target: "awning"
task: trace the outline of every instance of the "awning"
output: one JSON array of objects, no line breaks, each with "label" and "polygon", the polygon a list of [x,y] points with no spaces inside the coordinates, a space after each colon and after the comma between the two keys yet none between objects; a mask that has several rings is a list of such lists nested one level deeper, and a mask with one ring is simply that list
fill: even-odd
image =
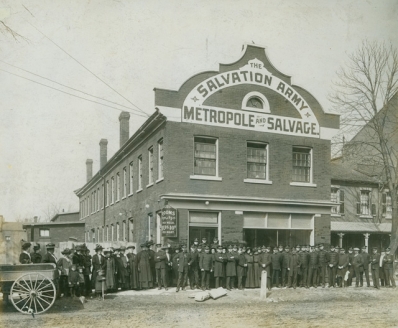
[{"label": "awning", "polygon": [[331,231],[334,232],[362,232],[385,233],[389,233],[391,232],[392,224],[390,223],[376,223],[354,222],[345,222],[331,221]]}]

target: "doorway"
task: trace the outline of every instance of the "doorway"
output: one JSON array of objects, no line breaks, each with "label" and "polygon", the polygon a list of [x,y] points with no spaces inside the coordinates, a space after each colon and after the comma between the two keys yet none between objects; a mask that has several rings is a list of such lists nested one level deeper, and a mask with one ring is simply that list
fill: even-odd
[{"label": "doorway", "polygon": [[195,238],[198,238],[200,244],[202,238],[206,237],[208,243],[210,243],[213,241],[214,237],[217,237],[217,228],[213,227],[190,227],[189,230],[189,243],[192,244]]}]

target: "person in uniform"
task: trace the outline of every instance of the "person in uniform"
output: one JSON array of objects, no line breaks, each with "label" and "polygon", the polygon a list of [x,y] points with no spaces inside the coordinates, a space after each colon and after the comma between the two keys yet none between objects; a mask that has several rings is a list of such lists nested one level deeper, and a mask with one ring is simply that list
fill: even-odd
[{"label": "person in uniform", "polygon": [[231,244],[228,248],[228,252],[226,255],[226,265],[225,269],[226,273],[226,286],[227,290],[231,290],[234,286],[233,285],[236,275],[236,269],[237,257],[235,253],[233,251],[233,247]]},{"label": "person in uniform", "polygon": [[155,252],[152,248],[153,248],[154,244],[155,243],[151,240],[147,242],[147,245],[148,251],[150,258],[150,264],[152,272],[153,284],[155,286],[156,275],[155,264],[154,258]]},{"label": "person in uniform", "polygon": [[[221,245],[218,245],[217,249],[217,253],[213,254],[213,269],[215,281],[215,288],[219,288],[222,284],[222,280],[224,277],[224,262],[226,261],[226,257],[223,253],[223,249]],[[221,279],[221,284],[220,282]]]},{"label": "person in uniform", "polygon": [[199,242],[198,238],[195,238],[193,242],[193,246],[194,244],[197,248],[199,246]]},{"label": "person in uniform", "polygon": [[33,252],[31,252],[31,259],[32,263],[41,263],[42,261],[42,256],[40,252],[40,244],[37,244],[33,246]]},{"label": "person in uniform", "polygon": [[355,272],[354,267],[352,264],[354,255],[352,246],[348,250],[349,263],[348,266],[349,273],[349,277],[347,281],[347,286],[352,286],[352,280],[355,275]]},{"label": "person in uniform", "polygon": [[383,260],[386,254],[385,251],[385,249],[381,249],[380,260],[379,264],[379,268],[380,286],[382,287],[386,286],[386,282],[384,270],[384,262]]},{"label": "person in uniform", "polygon": [[156,272],[156,278],[158,286],[159,291],[160,290],[162,289],[162,284],[166,291],[167,289],[168,291],[168,286],[166,278],[167,261],[167,257],[165,251],[162,249],[161,244],[156,244],[157,249],[154,255],[154,259]]},{"label": "person in uniform", "polygon": [[198,268],[197,272],[198,272],[197,288],[202,288],[202,272],[200,268],[200,263],[201,257],[204,253],[204,248],[203,248],[202,244],[198,244],[196,251],[198,256],[197,260],[198,264],[197,266]]},{"label": "person in uniform", "polygon": [[386,287],[391,287],[396,288],[393,266],[394,261],[394,257],[390,252],[390,248],[386,248],[386,254],[383,259]]},{"label": "person in uniform", "polygon": [[83,244],[82,249],[82,253],[84,261],[83,271],[85,291],[85,296],[89,296],[92,292],[91,280],[90,279],[92,260],[92,256],[90,255],[90,251],[87,247],[86,244]]},{"label": "person in uniform", "polygon": [[261,255],[261,249],[256,247],[254,248],[253,249],[253,258],[254,276],[255,288],[259,288],[261,283],[261,269],[259,264],[259,260]]},{"label": "person in uniform", "polygon": [[377,249],[377,247],[373,247],[372,251],[372,255],[370,255],[370,262],[372,273],[373,287],[379,289],[380,289],[379,274],[379,270],[380,254],[378,254]]},{"label": "person in uniform", "polygon": [[328,271],[329,282],[328,287],[335,287],[336,282],[337,268],[339,260],[339,256],[338,251],[336,252],[335,248],[332,244],[331,247],[330,251],[327,255],[327,259]]},{"label": "person in uniform", "polygon": [[188,276],[191,290],[195,289],[200,287],[199,276],[198,269],[199,271],[199,254],[197,250],[197,247],[193,244],[192,243],[190,255],[191,253],[191,259],[190,259]]},{"label": "person in uniform", "polygon": [[137,268],[139,275],[139,279],[140,287],[141,289],[145,289],[152,288],[153,286],[154,281],[152,273],[152,269],[151,264],[153,260],[151,257],[151,253],[149,252],[147,243],[140,244],[141,250],[137,255],[136,257],[137,263]]},{"label": "person in uniform", "polygon": [[22,251],[20,254],[19,258],[19,262],[22,264],[28,264],[32,263],[31,256],[29,250],[31,246],[31,243],[27,242],[24,242],[22,245]]},{"label": "person in uniform", "polygon": [[324,244],[320,244],[319,247],[318,256],[319,254],[319,274],[318,285],[322,285],[322,288],[325,288],[326,282],[326,273],[328,265],[327,266],[328,255],[326,251],[325,249],[324,251]]},{"label": "person in uniform", "polygon": [[[271,266],[271,260],[270,247],[267,247],[263,246],[263,251],[259,259],[259,263],[260,271],[261,273],[264,269],[267,273],[267,286],[268,290],[271,290],[272,275]],[[260,272],[260,277],[262,276]]]},{"label": "person in uniform", "polygon": [[246,255],[245,253],[247,267],[246,274],[245,284],[245,288],[253,288],[255,287],[254,276],[254,260],[252,252],[250,247],[247,247],[246,250]]},{"label": "person in uniform", "polygon": [[72,265],[71,253],[72,253],[70,249],[66,248],[60,253],[63,255],[57,262],[57,268],[60,272],[59,286],[60,288],[61,297],[65,296],[69,296],[68,278],[71,265]]},{"label": "person in uniform", "polygon": [[200,256],[199,261],[199,267],[201,272],[202,282],[202,290],[209,290],[210,288],[210,275],[213,270],[213,256],[214,255],[210,254],[210,249],[207,245],[204,249],[204,253]]},{"label": "person in uniform", "polygon": [[278,252],[278,248],[274,247],[273,252],[273,253],[271,256],[272,267],[273,271],[272,278],[272,282],[273,288],[280,288],[280,282],[279,277],[281,270],[281,265],[282,253],[280,252]]},{"label": "person in uniform", "polygon": [[94,250],[96,252],[95,253],[92,258],[92,272],[91,287],[95,289],[96,278],[98,274],[98,271],[104,269],[105,265],[105,258],[102,253],[103,249],[102,245],[97,244]]},{"label": "person in uniform", "polygon": [[297,286],[297,278],[298,272],[300,268],[300,258],[295,248],[292,248],[292,252],[289,257],[288,268],[288,276],[289,274],[288,281],[288,288],[292,288],[292,286],[295,290]]},{"label": "person in uniform", "polygon": [[130,289],[136,290],[139,289],[138,274],[136,259],[136,255],[134,252],[135,248],[136,247],[131,245],[126,247],[129,267],[129,273]]},{"label": "person in uniform", "polygon": [[166,265],[165,276],[165,280],[167,284],[167,286],[170,286],[171,284],[172,270],[172,256],[170,252],[171,248],[172,247],[168,244],[162,247],[162,250],[164,250],[166,258]]},{"label": "person in uniform", "polygon": [[175,252],[172,256],[172,267],[173,275],[172,282],[173,280],[173,285],[176,286],[178,281],[178,255],[180,251],[180,247],[176,247],[174,252]]},{"label": "person in uniform", "polygon": [[359,253],[359,248],[354,248],[354,256],[351,263],[354,269],[356,277],[356,286],[354,287],[362,287],[363,283],[363,262],[362,258]]},{"label": "person in uniform", "polygon": [[191,260],[191,254],[187,252],[187,247],[186,245],[182,245],[182,252],[178,254],[177,258],[178,264],[178,274],[179,272],[178,278],[176,292],[179,292],[180,288],[184,291],[186,290],[185,288],[187,281],[187,277],[189,269],[189,264]]},{"label": "person in uniform", "polygon": [[[366,251],[367,250],[366,246],[363,246],[360,254],[362,258],[363,262],[363,273],[364,273],[367,284],[367,287],[372,287],[370,286],[369,271],[370,254]],[[361,281],[361,284],[363,284],[363,281]],[[363,279],[362,275],[361,278]]]},{"label": "person in uniform", "polygon": [[348,282],[346,278],[348,270],[349,260],[349,255],[345,253],[345,249],[341,247],[340,252],[338,259],[337,270],[337,284],[340,288],[348,286]]},{"label": "person in uniform", "polygon": [[244,280],[246,276],[247,264],[247,262],[244,251],[242,246],[240,247],[239,247],[238,251],[237,270],[237,276],[238,280],[237,285],[239,290],[242,290],[244,285]]},{"label": "person in uniform", "polygon": [[204,247],[209,246],[207,243],[207,238],[205,237],[203,237],[201,241],[202,246]]},{"label": "person in uniform", "polygon": [[308,269],[309,255],[307,251],[306,252],[306,247],[307,246],[303,245],[299,254],[300,262],[300,269],[301,273],[300,282],[300,286],[301,288],[308,287],[307,283],[308,273]]},{"label": "person in uniform", "polygon": [[307,288],[312,287],[313,287],[317,288],[317,274],[319,266],[319,256],[318,252],[315,251],[315,247],[314,246],[310,246],[309,260],[308,263],[308,273]]},{"label": "person in uniform", "polygon": [[282,260],[282,288],[287,288],[289,277],[289,270],[290,252],[290,247],[288,246],[286,246],[282,255],[281,262]]}]

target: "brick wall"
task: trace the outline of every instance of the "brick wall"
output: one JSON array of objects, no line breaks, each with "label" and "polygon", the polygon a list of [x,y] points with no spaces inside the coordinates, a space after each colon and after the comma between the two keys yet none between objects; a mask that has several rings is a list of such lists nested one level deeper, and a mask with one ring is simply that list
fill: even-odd
[{"label": "brick wall", "polygon": [[319,217],[315,217],[314,227],[315,237],[314,235],[314,240],[315,244],[321,243],[330,244],[330,237],[331,239],[330,230],[330,223],[331,219],[330,215],[322,215]]}]

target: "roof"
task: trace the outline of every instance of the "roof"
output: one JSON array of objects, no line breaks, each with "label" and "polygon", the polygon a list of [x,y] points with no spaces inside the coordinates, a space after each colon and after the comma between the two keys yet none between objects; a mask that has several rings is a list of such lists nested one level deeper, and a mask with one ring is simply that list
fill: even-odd
[{"label": "roof", "polygon": [[342,162],[339,160],[331,160],[331,180],[348,181],[354,182],[369,183],[378,184],[379,181],[376,177],[368,175],[359,171],[350,164]]},{"label": "roof", "polygon": [[77,221],[70,221],[52,222],[43,222],[31,223],[23,224],[23,226],[24,228],[34,226],[50,226],[69,225],[73,225],[79,224],[83,225],[85,224],[85,220],[81,220]]},{"label": "roof", "polygon": [[53,215],[55,216],[49,221],[53,222],[56,221],[58,217],[65,216],[76,216],[77,220],[76,221],[80,220],[79,219],[79,213],[78,211],[76,212],[64,212]]},{"label": "roof", "polygon": [[335,232],[339,231],[340,232],[373,232],[386,233],[390,233],[391,231],[392,224],[390,223],[376,223],[354,222],[343,222],[331,221],[331,231]]},{"label": "roof", "polygon": [[23,226],[22,223],[16,222],[3,222],[3,224],[1,226],[1,231],[21,231],[23,230]]}]

